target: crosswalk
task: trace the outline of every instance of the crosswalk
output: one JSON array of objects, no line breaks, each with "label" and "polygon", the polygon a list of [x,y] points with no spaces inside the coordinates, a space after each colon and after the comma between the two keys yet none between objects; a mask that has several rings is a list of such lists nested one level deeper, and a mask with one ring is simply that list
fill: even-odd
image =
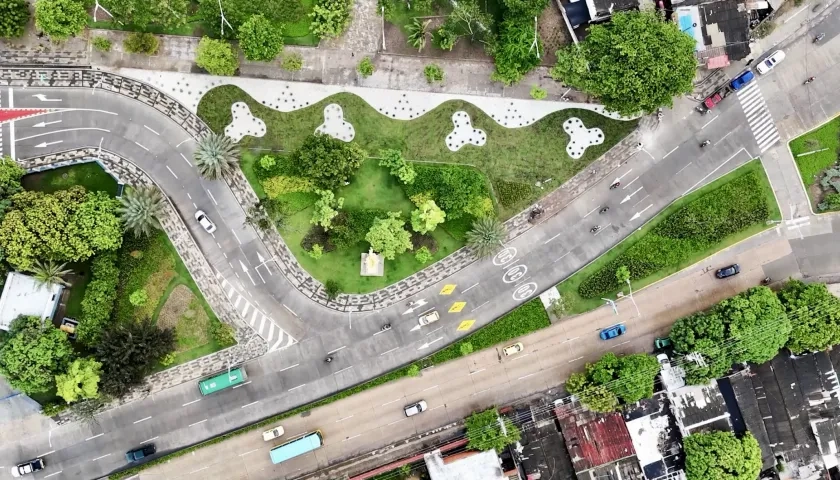
[{"label": "crosswalk", "polygon": [[760,90],[758,83],[754,81],[736,93],[747,118],[748,123],[759,148],[759,153],[763,152],[769,148],[779,140],[780,136],[777,130],[771,114],[768,109]]},{"label": "crosswalk", "polygon": [[222,288],[235,310],[237,310],[245,321],[265,340],[269,346],[269,351],[279,350],[290,346],[297,342],[297,341],[277,325],[275,322],[241,294],[240,294],[235,285],[223,278],[221,274],[217,272],[217,277],[220,281]]}]

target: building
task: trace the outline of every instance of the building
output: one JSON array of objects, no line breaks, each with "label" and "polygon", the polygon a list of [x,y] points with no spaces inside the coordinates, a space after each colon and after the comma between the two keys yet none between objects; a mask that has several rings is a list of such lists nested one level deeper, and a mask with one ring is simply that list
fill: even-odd
[{"label": "building", "polygon": [[445,458],[439,449],[424,455],[424,460],[431,480],[508,480],[503,470],[498,455],[493,450],[484,452],[468,451],[454,454]]},{"label": "building", "polygon": [[51,321],[59,304],[63,286],[54,284],[50,285],[45,284],[30,276],[17,272],[11,272],[7,276],[0,298],[0,329],[8,331],[10,323],[20,316],[35,316]]},{"label": "building", "polygon": [[530,479],[576,480],[571,459],[563,441],[555,415],[550,403],[543,400],[539,400],[526,405],[516,407],[512,415],[517,419],[525,419],[521,429],[522,435],[520,442],[509,447],[511,451],[521,478]]},{"label": "building", "polygon": [[671,408],[678,428],[683,437],[699,432],[728,431],[732,430],[729,419],[730,415],[716,380],[712,380],[708,385],[688,385],[670,392]]},{"label": "building", "polygon": [[684,469],[684,456],[682,448],[682,439],[675,420],[670,411],[670,402],[666,392],[657,392],[652,399],[644,399],[634,405],[629,405],[624,408],[623,415],[638,460],[647,479],[658,479],[674,474],[679,475]]}]

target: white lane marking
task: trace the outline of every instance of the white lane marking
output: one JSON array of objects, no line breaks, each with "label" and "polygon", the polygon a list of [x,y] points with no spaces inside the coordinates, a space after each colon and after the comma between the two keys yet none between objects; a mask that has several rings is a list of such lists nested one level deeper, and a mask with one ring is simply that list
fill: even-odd
[{"label": "white lane marking", "polygon": [[626,344],[631,342],[631,340],[627,340],[627,341],[620,343],[614,346],[618,346]]},{"label": "white lane marking", "polygon": [[236,389],[249,384],[251,383],[250,379],[249,381],[239,384],[233,387],[232,389]]},{"label": "white lane marking", "polygon": [[140,147],[148,152],[149,152],[149,149],[143,145],[135,141],[133,142]]},{"label": "white lane marking", "polygon": [[260,402],[259,401],[255,401],[248,404],[242,406],[239,408],[243,409],[245,408],[256,404]]},{"label": "white lane marking", "polygon": [[344,440],[342,441],[348,441],[356,438],[361,436],[363,434],[358,434],[350,437],[348,437]]},{"label": "white lane marking", "polygon": [[626,189],[628,187],[637,180],[639,179],[639,176],[637,176],[621,189]]},{"label": "white lane marking", "polygon": [[301,388],[307,384],[302,384],[298,386],[290,389],[287,391],[291,391]]},{"label": "white lane marking", "polygon": [[611,223],[610,223],[605,226],[605,227],[601,229],[593,235],[596,236],[602,232],[602,231],[606,230],[607,227],[611,226]]},{"label": "white lane marking", "polygon": [[184,407],[201,401],[201,399],[198,399],[191,401],[181,405]]},{"label": "white lane marking", "polygon": [[704,181],[729,162],[733,158],[743,151],[747,150],[741,149],[730,157],[720,165],[711,172],[705,176],[691,187],[684,192],[681,196],[684,196],[690,192]]},{"label": "white lane marking", "polygon": [[55,130],[30,136],[17,139],[19,141],[26,140],[52,134],[61,133],[72,131],[93,130],[110,133],[110,130],[94,127],[81,127],[79,128],[73,128],[69,129]]},{"label": "white lane marking", "polygon": [[390,329],[388,330],[380,330],[373,334],[373,336],[379,335],[380,334],[385,333],[390,330]]},{"label": "white lane marking", "polygon": [[544,245],[549,243],[561,235],[562,235],[563,232],[561,232],[556,235],[552,237],[546,241],[545,240]]},{"label": "white lane marking", "polygon": [[430,410],[429,408],[429,411],[444,407],[446,405],[439,405],[439,406],[431,408]]},{"label": "white lane marking", "polygon": [[391,426],[401,422],[407,419],[408,418],[405,418],[389,423],[388,426]]},{"label": "white lane marking", "polygon": [[487,369],[483,368],[478,370],[477,370],[470,373],[469,376],[471,376],[475,374],[477,374],[486,370]]},{"label": "white lane marking", "polygon": [[151,416],[149,416],[144,418],[133,422],[133,424],[137,424],[150,419],[153,417]]},{"label": "white lane marking", "polygon": [[490,302],[489,300],[485,302],[471,310],[471,313],[476,311],[482,307]]},{"label": "white lane marking", "polygon": [[424,392],[430,390],[431,390],[438,387],[438,385],[433,385],[435,386],[429,387],[423,390]]},{"label": "white lane marking", "polygon": [[155,440],[159,438],[160,437],[156,436],[146,440],[140,443],[143,444],[148,443]]},{"label": "white lane marking", "polygon": [[295,364],[288,367],[286,367],[280,370],[279,372],[282,372],[296,367],[300,365],[299,364]]},{"label": "white lane marking", "polygon": [[473,393],[472,396],[477,395],[478,395],[487,391],[491,389],[490,388],[486,388],[488,389],[485,389],[481,391]]},{"label": "white lane marking", "polygon": [[444,328],[441,326],[434,330],[433,330],[426,334],[426,336],[428,336]]},{"label": "white lane marking", "polygon": [[479,285],[479,282],[478,282],[473,285],[462,291],[462,293],[465,293],[471,289]]},{"label": "white lane marking", "polygon": [[186,163],[192,167],[192,164],[183,153],[180,153],[181,157],[183,158]]},{"label": "white lane marking", "polygon": [[540,372],[536,372],[523,376],[519,377],[518,380],[522,380],[524,379],[535,375]]},{"label": "white lane marking", "polygon": [[[239,244],[242,245],[242,243],[241,241],[236,234],[235,231],[231,230],[232,233],[236,239]],[[241,261],[240,262],[241,264]]]},{"label": "white lane marking", "polygon": [[334,375],[336,375],[340,373],[353,368],[353,366],[348,366],[350,367],[347,367],[334,373]]},{"label": "white lane marking", "polygon": [[207,191],[207,192],[211,199],[214,203],[215,205],[219,205],[218,204],[212,193],[208,188]]},{"label": "white lane marking", "polygon": [[42,121],[31,126],[34,128],[44,128],[44,127],[62,122],[62,120],[57,120],[55,121],[46,122]]},{"label": "white lane marking", "polygon": [[525,353],[527,354],[518,355],[514,357],[511,361],[514,361],[519,359],[522,358],[526,357],[532,353]]},{"label": "white lane marking", "polygon": [[254,449],[244,453],[237,455],[241,457],[242,457],[249,454],[257,451],[260,450],[259,447],[258,449]]},{"label": "white lane marking", "polygon": [[160,135],[159,133],[148,126],[146,125],[144,125],[145,128],[156,135]]},{"label": "white lane marking", "polygon": [[715,146],[722,142],[724,140],[730,135],[734,132],[732,131],[731,131],[728,133],[717,142],[716,141],[713,145]]},{"label": "white lane marking", "polygon": [[63,140],[57,140],[59,141],[47,142],[43,142],[34,146],[37,148],[45,148],[45,147],[57,144],[63,143]]},{"label": "white lane marking", "polygon": [[176,148],[180,147],[183,143],[193,140],[193,139],[194,138],[190,137],[177,144],[176,147]]},{"label": "white lane marking", "polygon": [[94,462],[109,456],[112,455],[109,453],[93,459]]},{"label": "white lane marking", "polygon": [[705,124],[701,127],[701,131],[702,130],[707,126],[717,119],[721,115],[718,115],[716,116],[710,120]]},{"label": "white lane marking", "polygon": [[32,97],[34,97],[38,99],[43,102],[59,102],[63,100],[61,98],[57,99],[49,98],[44,94],[33,94]]},{"label": "white lane marking", "polygon": [[209,468],[209,466],[205,466],[205,467],[200,468],[196,470],[191,471],[190,474],[192,474],[205,470]]},{"label": "white lane marking", "polygon": [[392,349],[387,351],[380,354],[380,356],[383,356],[387,354],[395,351],[399,349],[401,347],[396,347]]},{"label": "white lane marking", "polygon": [[167,164],[166,169],[177,179],[178,179],[177,175],[174,172]]},{"label": "white lane marking", "polygon": [[197,425],[198,425],[207,421],[207,419],[204,419],[200,421],[189,425],[187,426],[191,427]]},{"label": "white lane marking", "polygon": [[576,361],[580,360],[584,358],[583,356],[576,358],[568,361],[567,363],[572,363]]},{"label": "white lane marking", "polygon": [[397,402],[401,400],[401,398],[398,398],[389,402],[387,402],[381,405],[382,406],[386,406],[392,403],[393,403]]},{"label": "white lane marking", "polygon": [[565,343],[570,342],[576,340],[581,337],[573,337],[575,338],[571,338],[566,340],[560,343]]},{"label": "white lane marking", "polygon": [[677,172],[676,172],[675,176],[682,172],[683,171],[687,168],[693,163],[691,161],[687,164]]},{"label": "white lane marking", "polygon": [[56,475],[60,474],[64,471],[63,470],[61,471],[55,472],[44,476],[44,478],[48,478],[53,476]]},{"label": "white lane marking", "polygon": [[100,437],[104,435],[104,433],[100,433],[100,434],[90,437],[86,438],[85,441],[87,441]]},{"label": "white lane marking", "polygon": [[[583,218],[587,218],[590,215],[596,211],[600,209],[600,205],[599,205],[587,213]],[[555,238],[554,236],[553,238]]]},{"label": "white lane marking", "polygon": [[334,350],[327,352],[328,354],[332,354],[337,352],[347,347],[345,346],[347,345],[343,346],[342,346]]},{"label": "white lane marking", "polygon": [[287,306],[284,303],[283,306],[285,308],[291,313],[295,316],[297,317],[297,314],[293,311]]},{"label": "white lane marking", "polygon": [[343,421],[354,417],[354,415],[350,415],[350,416],[345,417],[337,420],[335,423],[339,423]]},{"label": "white lane marking", "polygon": [[38,455],[38,457],[43,457],[56,452],[54,451],[56,450],[51,450],[51,451]]},{"label": "white lane marking", "polygon": [[564,258],[572,252],[567,252],[553,262],[553,263],[557,263],[558,262]]},{"label": "white lane marking", "polygon": [[633,205],[633,209],[634,208],[640,204],[643,201],[649,197],[649,195],[645,195],[644,197],[635,204]]},{"label": "white lane marking", "polygon": [[672,153],[680,147],[678,146],[676,147],[675,147],[663,156],[663,160],[669,156]]}]

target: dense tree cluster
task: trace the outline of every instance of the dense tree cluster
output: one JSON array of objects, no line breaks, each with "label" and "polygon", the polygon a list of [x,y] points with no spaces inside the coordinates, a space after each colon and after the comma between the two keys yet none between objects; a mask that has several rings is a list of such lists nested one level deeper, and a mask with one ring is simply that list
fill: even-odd
[{"label": "dense tree cluster", "polygon": [[54,40],[63,41],[82,32],[87,24],[88,16],[83,0],[38,0],[35,4],[35,23],[37,28]]},{"label": "dense tree cluster", "polygon": [[690,435],[684,438],[683,443],[686,456],[685,460],[687,480],[755,480],[760,473],[762,464],[760,447],[756,439],[748,432],[740,439],[730,432],[712,432],[710,433],[698,433]]},{"label": "dense tree cluster", "polygon": [[0,0],[0,37],[5,38],[12,38],[21,36],[31,16],[29,6],[29,2],[25,0]]},{"label": "dense tree cluster", "polygon": [[327,190],[334,190],[350,180],[366,158],[366,152],[356,144],[344,142],[327,135],[316,134],[307,137],[299,149],[292,154],[292,162],[300,176],[311,180],[320,188]]},{"label": "dense tree cluster", "polygon": [[7,338],[0,346],[0,372],[13,388],[28,394],[48,391],[54,384],[56,375],[64,373],[74,356],[73,349],[65,333],[53,327],[51,321],[31,316],[22,316],[11,323]]},{"label": "dense tree cluster", "polygon": [[626,404],[636,402],[642,399],[651,397],[653,393],[655,376],[659,373],[660,365],[654,357],[645,353],[620,356],[610,352],[603,356],[598,362],[586,365],[585,371],[572,374],[566,384],[567,392],[577,395],[581,402],[593,411],[606,412],[615,410],[621,402]]},{"label": "dense tree cluster", "polygon": [[833,345],[840,344],[840,299],[829,292],[825,284],[816,283],[806,284],[798,280],[792,280],[786,284],[784,288],[778,292],[778,296],[789,318],[792,326],[787,346],[794,354],[823,350]]},{"label": "dense tree cluster", "polygon": [[[484,411],[474,413],[465,419],[465,426],[467,430],[468,448],[483,451],[495,450],[498,454],[507,446],[521,440],[521,431],[509,418],[500,416],[496,407]],[[504,432],[502,427],[504,423]]]},{"label": "dense tree cluster", "polygon": [[154,364],[174,349],[175,337],[173,329],[160,329],[148,319],[135,322],[127,322],[110,325],[101,335],[100,341],[96,344],[94,356],[102,365],[102,375],[100,389],[104,393],[117,397],[124,395],[131,388],[142,383],[144,376],[148,374]]}]

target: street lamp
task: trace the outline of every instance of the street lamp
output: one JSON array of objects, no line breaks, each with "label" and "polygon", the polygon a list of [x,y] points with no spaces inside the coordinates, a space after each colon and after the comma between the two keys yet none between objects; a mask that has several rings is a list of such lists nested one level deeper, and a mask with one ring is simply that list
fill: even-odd
[{"label": "street lamp", "polygon": [[634,306],[637,312],[637,316],[641,317],[641,315],[638,307],[634,299],[632,289],[631,283],[629,279],[630,278],[626,279],[626,282],[630,290],[629,295]]},{"label": "street lamp", "polygon": [[611,306],[616,316],[618,313],[617,304],[613,300],[605,298],[601,298],[606,302],[606,304]]}]

